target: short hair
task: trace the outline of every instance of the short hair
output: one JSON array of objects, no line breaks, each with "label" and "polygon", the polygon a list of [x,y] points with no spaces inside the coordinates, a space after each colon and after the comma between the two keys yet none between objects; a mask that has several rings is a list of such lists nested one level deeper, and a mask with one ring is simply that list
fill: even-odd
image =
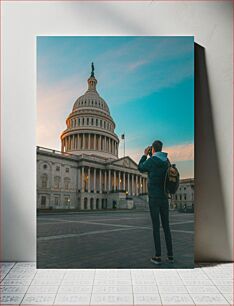
[{"label": "short hair", "polygon": [[154,147],[155,152],[162,151],[163,143],[159,140],[155,140],[152,145],[153,149]]}]

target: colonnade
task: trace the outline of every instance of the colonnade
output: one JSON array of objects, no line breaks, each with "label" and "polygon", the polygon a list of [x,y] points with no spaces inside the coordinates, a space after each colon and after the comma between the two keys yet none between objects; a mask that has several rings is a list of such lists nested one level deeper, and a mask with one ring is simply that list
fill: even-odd
[{"label": "colonnade", "polygon": [[105,169],[93,168],[84,166],[78,169],[78,187],[79,191],[83,192],[104,193],[120,191],[127,192],[128,195],[136,195],[136,196],[140,194],[147,193],[147,179],[139,174],[129,173],[119,170],[109,169]]},{"label": "colonnade", "polygon": [[77,134],[72,134],[67,136],[62,139],[61,150],[62,152],[66,152],[80,150],[95,150],[100,151],[107,152],[116,156],[118,155],[118,146],[117,141],[110,137],[102,135],[90,133],[81,133]]}]

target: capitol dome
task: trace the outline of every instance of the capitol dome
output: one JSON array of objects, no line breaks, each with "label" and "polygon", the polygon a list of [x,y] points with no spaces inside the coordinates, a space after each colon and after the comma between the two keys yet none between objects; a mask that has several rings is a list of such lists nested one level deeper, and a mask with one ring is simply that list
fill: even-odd
[{"label": "capitol dome", "polygon": [[96,89],[97,81],[94,75],[94,67],[92,62],[92,70],[91,75],[87,81],[88,83],[88,88],[86,92],[75,101],[72,111],[67,118],[66,121],[67,129],[61,133],[61,151],[79,155],[82,154],[86,154],[100,156],[109,159],[118,159],[118,148],[119,140],[114,131],[115,129],[115,124],[110,114],[109,107],[103,98],[99,94]]}]

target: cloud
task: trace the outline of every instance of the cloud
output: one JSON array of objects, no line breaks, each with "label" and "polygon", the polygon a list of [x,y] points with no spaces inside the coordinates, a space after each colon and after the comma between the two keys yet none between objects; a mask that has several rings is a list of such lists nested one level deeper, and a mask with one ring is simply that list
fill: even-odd
[{"label": "cloud", "polygon": [[185,161],[194,160],[194,144],[190,143],[192,144],[186,144],[173,146],[169,147],[165,147],[165,152],[168,152],[169,159],[173,162],[181,161]]},{"label": "cloud", "polygon": [[72,107],[77,97],[83,93],[83,88],[78,86],[77,77],[76,77],[65,82],[59,82],[52,86],[53,85],[48,86],[44,84],[40,84],[37,89],[37,127],[36,131],[37,139],[37,145],[51,148],[60,150],[60,134],[66,127],[65,121],[67,117],[72,110]]},{"label": "cloud", "polygon": [[[190,143],[191,144],[181,144],[173,146],[165,147],[163,151],[168,153],[168,157],[171,163],[175,163],[179,170],[181,178],[190,178],[194,177],[194,144]],[[134,149],[128,149],[127,148],[125,156],[130,156],[137,164],[143,154],[143,148],[136,148]],[[119,152],[119,157],[123,157],[123,149],[124,148],[120,147]]]}]

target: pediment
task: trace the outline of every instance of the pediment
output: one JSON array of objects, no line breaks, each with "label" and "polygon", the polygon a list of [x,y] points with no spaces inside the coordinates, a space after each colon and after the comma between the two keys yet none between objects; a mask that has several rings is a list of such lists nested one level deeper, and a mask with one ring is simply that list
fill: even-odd
[{"label": "pediment", "polygon": [[113,165],[120,166],[132,169],[137,170],[138,168],[137,164],[128,156],[121,158],[117,160],[112,161],[111,164]]}]

